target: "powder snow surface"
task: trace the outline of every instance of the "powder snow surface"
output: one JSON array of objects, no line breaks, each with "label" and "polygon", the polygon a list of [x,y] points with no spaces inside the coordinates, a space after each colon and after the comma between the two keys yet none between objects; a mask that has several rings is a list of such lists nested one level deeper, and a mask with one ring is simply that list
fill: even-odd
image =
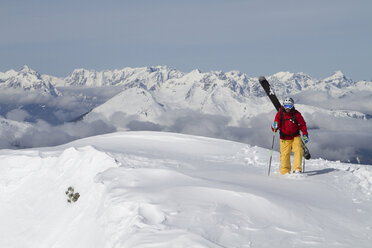
[{"label": "powder snow surface", "polygon": [[[89,248],[182,247],[188,248],[219,247],[371,247],[372,241],[372,166],[348,164],[319,160],[306,161],[306,174],[279,176],[279,154],[274,151],[271,176],[267,177],[269,150],[229,141],[169,133],[141,132],[123,132],[87,138],[58,147],[21,150],[0,150],[0,247],[64,248],[69,247]],[[81,195],[77,202],[68,204],[65,192],[70,185]]]}]

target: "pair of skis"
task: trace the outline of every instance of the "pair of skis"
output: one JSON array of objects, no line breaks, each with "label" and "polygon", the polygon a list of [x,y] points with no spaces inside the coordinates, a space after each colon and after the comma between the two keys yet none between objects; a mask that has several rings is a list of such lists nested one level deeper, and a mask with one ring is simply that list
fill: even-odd
[{"label": "pair of skis", "polygon": [[[277,111],[281,108],[281,105],[276,95],[275,94],[266,78],[263,76],[262,76],[258,78],[261,85]],[[308,160],[309,159],[311,158],[310,152],[308,148],[306,146],[303,140],[301,139],[302,141],[304,158]],[[270,173],[271,163],[273,150],[275,137],[275,131],[273,137],[273,138],[271,151],[269,165],[268,176]],[[303,173],[305,170],[305,162],[304,160],[303,167]]]}]

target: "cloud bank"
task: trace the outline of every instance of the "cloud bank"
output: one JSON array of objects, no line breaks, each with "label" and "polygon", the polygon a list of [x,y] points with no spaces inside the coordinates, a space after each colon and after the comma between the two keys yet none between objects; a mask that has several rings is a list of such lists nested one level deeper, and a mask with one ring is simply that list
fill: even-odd
[{"label": "cloud bank", "polygon": [[[11,142],[0,143],[1,148],[14,148],[14,144],[22,148],[60,145],[76,139],[118,131],[157,131],[172,132],[210,137],[230,140],[270,149],[273,135],[270,126],[275,115],[275,111],[265,114],[258,115],[249,119],[241,120],[240,127],[232,127],[228,125],[230,119],[224,116],[208,115],[190,110],[171,111],[164,114],[161,118],[166,124],[161,125],[156,123],[140,121],[134,116],[127,116],[120,112],[115,113],[108,119],[103,119],[92,122],[79,121],[66,123],[54,126],[40,120],[30,125],[26,132],[18,133],[15,137],[5,137],[2,133],[0,139],[11,139]],[[308,145],[313,158],[320,158],[352,162],[358,162],[372,165],[372,147],[370,143],[372,136],[370,129],[372,125],[372,120],[335,117],[320,113],[309,115],[303,115],[309,128],[310,143]],[[11,115],[20,120],[25,116],[22,111],[14,111]],[[279,152],[279,138],[277,133],[274,149]]]}]

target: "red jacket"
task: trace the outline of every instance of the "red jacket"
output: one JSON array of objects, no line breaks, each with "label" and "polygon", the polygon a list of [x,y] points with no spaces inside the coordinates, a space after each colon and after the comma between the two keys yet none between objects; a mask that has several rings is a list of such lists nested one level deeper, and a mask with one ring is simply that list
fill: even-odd
[{"label": "red jacket", "polygon": [[[306,123],[300,112],[298,111],[293,107],[290,112],[286,112],[282,106],[279,111],[277,113],[275,117],[275,120],[278,124],[278,128],[280,131],[280,137],[281,139],[290,140],[299,135],[300,135],[299,131],[301,130],[303,135],[308,135]],[[283,120],[281,120],[281,116],[283,116]],[[295,117],[295,121],[293,116],[294,114]],[[282,114],[280,113],[282,110]],[[297,119],[297,124],[296,121]]]}]

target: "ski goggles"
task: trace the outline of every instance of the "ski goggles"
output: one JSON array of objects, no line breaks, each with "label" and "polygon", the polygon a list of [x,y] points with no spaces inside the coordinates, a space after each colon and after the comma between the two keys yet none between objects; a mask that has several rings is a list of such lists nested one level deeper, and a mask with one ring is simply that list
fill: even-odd
[{"label": "ski goggles", "polygon": [[287,109],[292,109],[293,107],[293,105],[291,104],[284,104],[284,108]]}]

